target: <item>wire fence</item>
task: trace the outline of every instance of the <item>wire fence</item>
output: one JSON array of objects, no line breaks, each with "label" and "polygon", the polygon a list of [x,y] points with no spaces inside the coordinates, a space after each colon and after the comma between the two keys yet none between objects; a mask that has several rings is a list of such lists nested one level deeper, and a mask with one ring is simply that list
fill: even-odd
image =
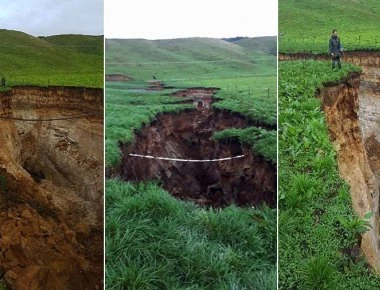
[{"label": "wire fence", "polygon": [[[301,52],[317,51],[318,52],[328,51],[328,43],[331,35],[325,34],[315,34],[311,35],[297,34],[299,35],[279,34],[279,51],[291,51],[293,50]],[[349,33],[349,32],[339,37],[344,50],[367,49],[380,50],[380,32],[376,31],[377,32],[365,33],[359,33],[355,32]]]},{"label": "wire fence", "polygon": [[244,62],[264,61],[268,61],[268,57],[266,58],[251,58],[233,59],[225,58],[227,59],[213,60],[209,60],[189,61],[173,61],[145,62],[106,62],[106,65],[138,65],[136,66],[145,65],[157,65],[178,64],[192,64],[213,63],[223,63]]}]

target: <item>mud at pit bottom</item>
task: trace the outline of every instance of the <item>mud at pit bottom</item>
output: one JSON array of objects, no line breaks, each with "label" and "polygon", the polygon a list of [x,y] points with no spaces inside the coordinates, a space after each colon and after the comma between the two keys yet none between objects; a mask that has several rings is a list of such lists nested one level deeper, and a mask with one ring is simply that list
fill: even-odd
[{"label": "mud at pit bottom", "polygon": [[[122,146],[123,158],[119,171],[120,178],[127,181],[143,181],[156,180],[175,197],[191,201],[201,205],[216,207],[222,207],[234,204],[241,206],[256,206],[264,203],[272,207],[276,207],[276,165],[253,153],[250,149],[234,141],[227,143],[218,142],[212,139],[212,132],[230,127],[245,127],[249,125],[247,121],[230,113],[222,112],[217,113],[211,112],[207,113],[203,112],[189,111],[174,115],[166,114],[157,117],[155,121],[138,133],[133,144],[127,147]],[[154,159],[130,156],[131,153],[159,157],[169,157],[175,159],[183,159],[188,161]],[[195,160],[211,160],[240,156],[244,157],[218,161],[193,162]]]}]

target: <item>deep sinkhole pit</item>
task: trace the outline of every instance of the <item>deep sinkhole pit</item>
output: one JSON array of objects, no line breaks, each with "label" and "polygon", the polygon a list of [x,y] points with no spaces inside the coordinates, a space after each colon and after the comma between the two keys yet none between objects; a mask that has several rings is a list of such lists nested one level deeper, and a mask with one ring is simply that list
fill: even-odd
[{"label": "deep sinkhole pit", "polygon": [[[256,206],[264,203],[274,208],[276,201],[276,166],[236,141],[226,143],[213,140],[212,136],[214,132],[229,128],[243,128],[251,125],[245,118],[227,111],[216,111],[207,109],[199,110],[186,110],[176,114],[162,114],[139,132],[131,146],[121,145],[123,156],[119,172],[122,179],[129,181],[141,181],[156,180],[175,197],[182,199],[189,200],[201,205],[216,207],[223,207],[233,203],[239,206]],[[165,160],[130,156],[129,154],[169,158],[181,160]],[[204,161],[241,156],[245,157],[219,161]]]},{"label": "deep sinkhole pit", "polygon": [[0,225],[0,272],[10,289],[24,289],[32,279],[36,289],[94,289],[101,287],[103,271],[103,90],[72,87],[16,87],[0,95]]},{"label": "deep sinkhole pit", "polygon": [[[84,89],[50,88],[33,88],[14,88],[10,94],[8,101],[3,97],[3,105],[0,120],[3,124],[4,130],[4,141],[8,150],[5,154],[11,166],[15,166],[38,183],[45,181],[50,183],[54,187],[64,187],[71,190],[79,197],[87,201],[97,200],[102,194],[102,187],[101,174],[95,171],[101,171],[103,155],[102,150],[103,127],[102,112],[102,100],[98,91],[93,91]],[[99,180],[94,181],[94,176],[99,175]]]}]

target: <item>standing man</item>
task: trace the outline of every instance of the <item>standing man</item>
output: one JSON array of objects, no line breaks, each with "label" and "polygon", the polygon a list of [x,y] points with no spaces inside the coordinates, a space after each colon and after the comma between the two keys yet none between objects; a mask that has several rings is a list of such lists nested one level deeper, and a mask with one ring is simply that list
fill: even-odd
[{"label": "standing man", "polygon": [[337,34],[337,30],[335,28],[332,32],[331,39],[330,37],[329,44],[329,51],[330,55],[332,58],[332,68],[333,70],[337,67],[336,66],[340,69],[341,69],[340,55],[341,51],[341,45],[340,40]]}]

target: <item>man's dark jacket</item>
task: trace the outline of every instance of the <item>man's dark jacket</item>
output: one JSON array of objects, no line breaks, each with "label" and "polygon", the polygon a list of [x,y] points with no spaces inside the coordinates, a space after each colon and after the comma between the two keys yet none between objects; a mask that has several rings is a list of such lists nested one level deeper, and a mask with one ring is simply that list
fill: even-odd
[{"label": "man's dark jacket", "polygon": [[330,55],[333,54],[334,54],[334,57],[336,57],[340,55],[340,52],[341,46],[339,37],[332,35],[329,42],[329,49]]}]

